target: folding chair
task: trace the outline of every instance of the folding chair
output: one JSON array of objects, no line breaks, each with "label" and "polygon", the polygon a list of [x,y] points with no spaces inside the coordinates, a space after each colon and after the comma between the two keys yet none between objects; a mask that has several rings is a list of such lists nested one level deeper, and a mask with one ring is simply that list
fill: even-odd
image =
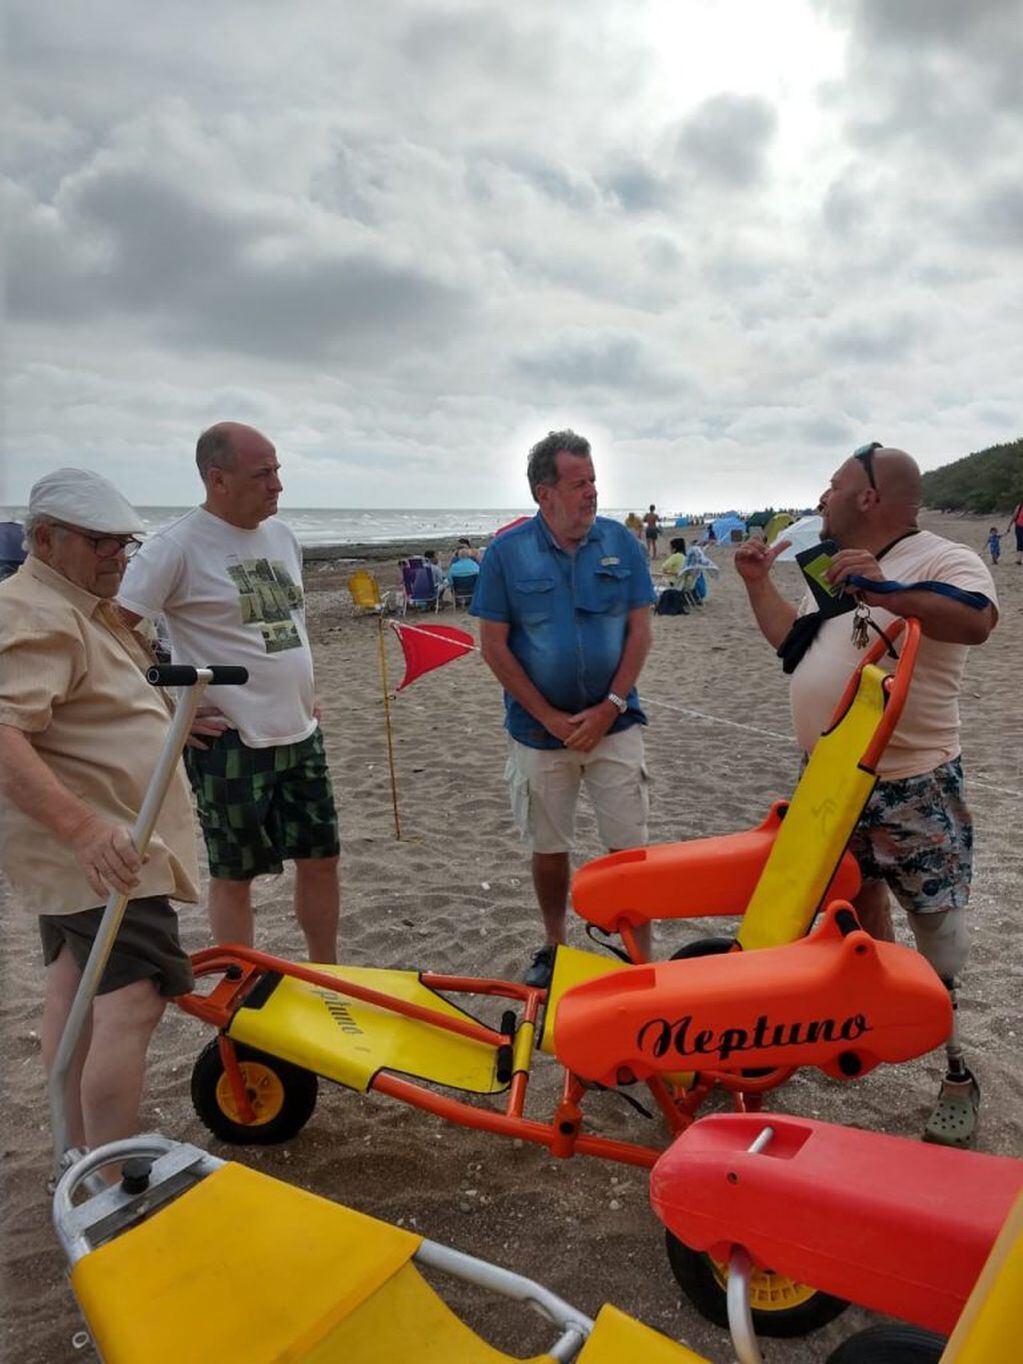
[{"label": "folding chair", "polygon": [[361,614],[382,614],[388,612],[404,614],[405,594],[403,590],[389,589],[382,593],[376,578],[366,570],[358,570],[349,577],[347,584],[355,609]]}]

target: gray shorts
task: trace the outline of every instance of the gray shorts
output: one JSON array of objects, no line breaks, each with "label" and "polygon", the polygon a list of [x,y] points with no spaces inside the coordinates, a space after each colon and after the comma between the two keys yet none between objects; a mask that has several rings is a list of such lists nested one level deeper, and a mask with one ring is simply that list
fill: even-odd
[{"label": "gray shorts", "polygon": [[[96,993],[107,994],[143,979],[152,979],[161,995],[172,998],[190,991],[195,983],[190,960],[180,945],[177,916],[166,897],[154,896],[129,901],[116,939]],[[104,913],[103,906],[71,914],[39,916],[44,963],[48,966],[54,962],[63,947],[67,946],[79,970],[84,969]]]},{"label": "gray shorts", "polygon": [[972,816],[966,804],[961,760],[957,758],[921,776],[878,783],[848,844],[859,865],[864,879],[885,881],[905,910],[914,914],[966,908],[972,876],[973,832]]},{"label": "gray shorts", "polygon": [[511,740],[505,774],[509,787],[512,811],[517,827],[533,852],[544,854],[568,852],[573,842],[575,813],[581,783],[585,785],[596,814],[599,835],[604,845],[613,850],[644,846],[648,840],[647,822],[649,806],[648,785],[641,725],[635,725],[604,737],[589,754],[567,749],[535,749]]}]

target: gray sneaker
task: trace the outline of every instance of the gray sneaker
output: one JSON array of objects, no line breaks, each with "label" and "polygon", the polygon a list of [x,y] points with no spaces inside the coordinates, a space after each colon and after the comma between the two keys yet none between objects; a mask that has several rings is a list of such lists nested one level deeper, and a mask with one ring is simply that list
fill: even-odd
[{"label": "gray sneaker", "polygon": [[548,989],[551,981],[555,950],[555,945],[547,944],[536,953],[532,963],[525,974],[523,980],[527,986],[542,989]]}]

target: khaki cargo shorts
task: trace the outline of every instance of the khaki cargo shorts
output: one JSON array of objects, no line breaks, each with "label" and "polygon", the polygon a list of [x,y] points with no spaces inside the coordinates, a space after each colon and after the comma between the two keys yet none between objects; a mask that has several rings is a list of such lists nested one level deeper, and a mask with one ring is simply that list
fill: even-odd
[{"label": "khaki cargo shorts", "polygon": [[576,809],[581,784],[585,786],[596,815],[599,837],[611,851],[646,845],[648,838],[649,793],[641,724],[606,736],[591,752],[584,753],[566,749],[538,750],[510,740],[505,775],[508,784],[513,816],[520,833],[533,852],[547,854],[569,852],[573,841]]}]

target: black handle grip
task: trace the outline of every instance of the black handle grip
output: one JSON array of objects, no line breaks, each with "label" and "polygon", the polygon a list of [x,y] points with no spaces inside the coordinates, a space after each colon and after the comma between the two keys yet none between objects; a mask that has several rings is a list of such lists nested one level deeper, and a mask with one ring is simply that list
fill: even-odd
[{"label": "black handle grip", "polygon": [[[156,686],[194,686],[198,679],[196,667],[184,665],[163,664],[151,666],[145,675],[149,683]],[[212,674],[210,685],[241,685],[248,681],[248,670],[240,666],[218,666],[210,665],[209,670]]]}]

